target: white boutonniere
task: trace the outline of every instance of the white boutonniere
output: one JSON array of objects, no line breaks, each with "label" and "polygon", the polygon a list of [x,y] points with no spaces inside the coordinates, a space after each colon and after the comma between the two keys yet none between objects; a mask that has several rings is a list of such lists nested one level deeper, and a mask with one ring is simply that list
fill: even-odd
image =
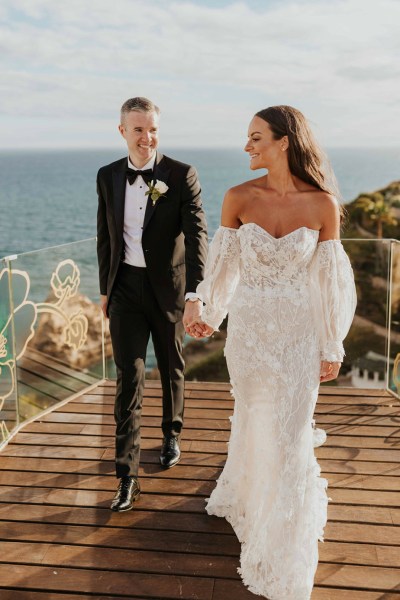
[{"label": "white boutonniere", "polygon": [[149,189],[145,194],[151,196],[153,207],[159,199],[159,198],[164,197],[168,189],[169,189],[165,182],[158,180],[152,181],[147,184]]}]

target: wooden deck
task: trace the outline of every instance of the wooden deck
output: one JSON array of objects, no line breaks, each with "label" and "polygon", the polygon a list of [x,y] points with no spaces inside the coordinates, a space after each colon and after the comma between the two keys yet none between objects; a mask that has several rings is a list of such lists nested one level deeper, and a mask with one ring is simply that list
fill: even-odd
[{"label": "wooden deck", "polygon": [[[160,441],[160,388],[158,382],[148,382],[143,416],[141,473],[142,497],[131,513],[113,514],[108,507],[116,485],[113,463],[113,384],[109,381],[89,394],[85,394],[24,428],[0,454],[0,600],[109,600],[113,598],[235,600],[257,598],[242,585],[237,573],[239,545],[227,521],[206,515],[204,504],[224,463],[233,403],[226,384],[188,383],[182,461],[174,468],[165,472],[158,464]],[[325,531],[325,543],[320,544],[320,559],[312,600],[400,600],[400,403],[385,392],[326,388],[321,391],[316,413],[317,423],[328,431],[328,442],[316,451],[324,474],[329,479],[329,521]]]}]

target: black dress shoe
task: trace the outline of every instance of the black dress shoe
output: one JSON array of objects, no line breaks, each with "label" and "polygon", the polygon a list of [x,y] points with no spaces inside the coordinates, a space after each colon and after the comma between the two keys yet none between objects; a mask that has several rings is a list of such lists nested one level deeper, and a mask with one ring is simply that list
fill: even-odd
[{"label": "black dress shoe", "polygon": [[163,440],[160,458],[160,464],[166,468],[171,468],[179,462],[181,453],[180,454],[179,442],[177,437],[169,436],[164,436]]},{"label": "black dress shoe", "polygon": [[121,478],[117,491],[111,504],[111,510],[118,512],[130,511],[133,507],[133,503],[139,499],[140,495],[140,487],[137,478],[132,476],[125,476]]}]

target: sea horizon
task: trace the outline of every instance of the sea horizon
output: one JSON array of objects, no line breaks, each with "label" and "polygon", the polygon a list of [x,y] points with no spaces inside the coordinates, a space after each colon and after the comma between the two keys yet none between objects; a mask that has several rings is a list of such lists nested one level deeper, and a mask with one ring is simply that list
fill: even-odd
[{"label": "sea horizon", "polygon": [[[97,204],[96,187],[96,175],[99,168],[126,155],[127,151],[123,145],[105,148],[24,148],[0,149],[0,257],[28,252],[95,237]],[[199,173],[204,207],[207,217],[211,237],[219,223],[221,205],[226,190],[246,180],[260,176],[265,170],[251,171],[247,154],[242,149],[225,147],[216,148],[164,147],[161,143],[160,151],[181,161],[194,165]],[[324,148],[336,175],[344,205],[362,193],[367,193],[386,186],[393,181],[400,179],[400,145],[391,147],[328,147]]]}]

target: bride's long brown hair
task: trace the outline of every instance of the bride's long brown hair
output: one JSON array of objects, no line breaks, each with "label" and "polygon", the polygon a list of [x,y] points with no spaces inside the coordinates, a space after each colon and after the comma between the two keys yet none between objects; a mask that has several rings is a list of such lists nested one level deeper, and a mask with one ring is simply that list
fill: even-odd
[{"label": "bride's long brown hair", "polygon": [[266,108],[257,112],[256,116],[266,121],[269,125],[273,133],[274,139],[278,140],[285,136],[288,136],[288,164],[291,173],[303,181],[331,194],[337,198],[342,216],[344,212],[340,204],[340,194],[334,173],[327,157],[318,144],[304,115],[298,110],[290,106],[284,105],[279,105]]}]

